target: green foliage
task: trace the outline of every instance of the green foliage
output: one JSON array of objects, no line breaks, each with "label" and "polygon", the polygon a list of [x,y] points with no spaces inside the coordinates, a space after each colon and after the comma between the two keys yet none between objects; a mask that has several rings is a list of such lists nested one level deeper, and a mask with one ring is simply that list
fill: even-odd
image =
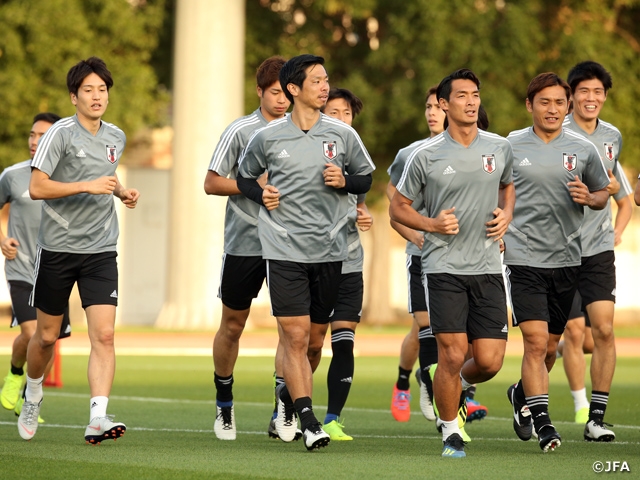
[{"label": "green foliage", "polygon": [[165,16],[165,0],[52,0],[28,2],[17,0],[7,0],[0,3],[0,134],[0,166],[4,167],[28,157],[27,138],[33,116],[41,111],[53,111],[64,117],[75,113],[66,88],[66,75],[69,68],[80,60],[96,55],[105,60],[114,77],[114,86],[111,92],[111,101],[105,119],[118,125],[130,135],[143,126],[166,123],[165,112],[169,97],[158,86],[156,75],[149,63],[158,43],[159,32]]}]

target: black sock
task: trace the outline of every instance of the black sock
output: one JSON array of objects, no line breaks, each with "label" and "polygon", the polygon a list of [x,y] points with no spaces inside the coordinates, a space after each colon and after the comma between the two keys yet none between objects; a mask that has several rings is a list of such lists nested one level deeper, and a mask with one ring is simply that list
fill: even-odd
[{"label": "black sock", "polygon": [[347,328],[342,328],[332,332],[331,337],[331,343],[333,355],[330,364],[327,377],[328,397],[328,402],[327,415],[336,416],[329,421],[337,419],[340,415],[343,408],[347,400],[353,379],[354,369],[354,338],[355,332]]},{"label": "black sock", "polygon": [[24,368],[22,367],[15,367],[11,362],[11,374],[20,376],[24,375]]},{"label": "black sock", "polygon": [[471,385],[466,391],[466,395],[468,399],[474,400],[475,395],[476,391],[476,387],[475,385]]},{"label": "black sock", "polygon": [[419,342],[420,346],[419,351],[419,361],[421,372],[421,380],[426,384],[431,380],[426,378],[429,376],[429,367],[438,362],[438,353],[436,340],[432,333],[431,327],[420,327],[418,337],[419,335]]},{"label": "black sock", "polygon": [[410,386],[409,381],[411,374],[412,370],[406,370],[399,366],[399,372],[398,379],[396,384],[396,388],[400,390],[409,390]]},{"label": "black sock", "polygon": [[545,426],[552,424],[548,412],[548,394],[530,396],[526,397],[526,402],[529,408],[534,424],[535,431],[540,433],[540,429]]},{"label": "black sock", "polygon": [[526,399],[524,391],[521,380],[520,379],[516,385],[514,393],[516,399],[519,404],[524,405],[526,404]]},{"label": "black sock", "polygon": [[589,421],[594,420],[594,421],[603,422],[603,421],[607,406],[609,393],[608,392],[594,391],[592,390],[591,394],[591,398],[589,414]]},{"label": "black sock", "polygon": [[294,405],[296,411],[300,420],[301,425],[301,429],[303,432],[310,426],[319,423],[317,419],[314,414],[312,406],[312,402],[310,397],[302,397],[295,400]]},{"label": "black sock", "polygon": [[280,399],[282,400],[285,405],[291,405],[294,403],[291,397],[287,387],[286,384],[285,384],[281,391],[280,395]]},{"label": "black sock", "polygon": [[232,402],[233,398],[232,390],[233,380],[233,374],[227,377],[223,377],[219,376],[214,372],[214,382],[216,389],[216,398],[217,402],[221,402],[225,403]]}]

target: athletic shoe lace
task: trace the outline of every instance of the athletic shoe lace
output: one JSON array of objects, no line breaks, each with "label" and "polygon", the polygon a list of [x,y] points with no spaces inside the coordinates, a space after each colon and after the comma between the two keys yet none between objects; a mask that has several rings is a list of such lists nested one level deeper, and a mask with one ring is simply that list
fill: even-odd
[{"label": "athletic shoe lace", "polygon": [[409,404],[411,397],[410,395],[402,391],[399,391],[396,396],[394,400],[394,404],[398,409],[402,410],[406,409],[409,405]]},{"label": "athletic shoe lace", "polygon": [[34,417],[36,422],[37,422],[37,416],[36,414],[37,404],[35,404],[30,402],[27,404],[23,405],[23,409],[27,408],[26,409],[25,417],[25,421],[24,423],[28,425],[34,423]]},{"label": "athletic shoe lace", "polygon": [[284,425],[290,427],[288,426],[292,426],[295,418],[295,408],[291,407],[289,407],[285,405],[285,412]]},{"label": "athletic shoe lace", "polygon": [[232,407],[222,407],[219,415],[222,419],[223,429],[228,430],[232,429],[231,408]]}]

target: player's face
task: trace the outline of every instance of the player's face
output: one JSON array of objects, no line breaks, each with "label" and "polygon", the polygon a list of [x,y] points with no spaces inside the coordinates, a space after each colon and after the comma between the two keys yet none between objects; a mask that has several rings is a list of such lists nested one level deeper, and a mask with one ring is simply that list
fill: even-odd
[{"label": "player's face", "polygon": [[29,137],[28,141],[31,159],[34,157],[40,139],[52,125],[51,123],[41,120],[39,120],[33,124]]},{"label": "player's face", "polygon": [[351,126],[352,125],[353,117],[352,110],[350,105],[345,99],[341,98],[334,98],[326,103],[324,113],[334,118],[338,119]]},{"label": "player's face", "polygon": [[264,90],[257,86],[257,92],[260,99],[260,107],[263,115],[267,121],[271,121],[275,119],[280,118],[285,114],[290,105],[289,101],[286,97],[282,89],[280,82],[278,80]]},{"label": "player's face", "polygon": [[72,93],[70,95],[72,103],[76,106],[78,116],[91,120],[99,120],[105,112],[107,107],[109,94],[105,83],[96,73],[90,73],[83,81],[76,95]]},{"label": "player's face", "polygon": [[294,85],[293,86],[298,93],[294,102],[303,104],[307,106],[318,110],[326,104],[330,87],[327,73],[322,65],[317,64],[309,66],[306,70],[306,76],[301,89]]},{"label": "player's face", "polygon": [[597,79],[591,79],[580,82],[577,86],[572,96],[573,100],[574,116],[578,117],[586,121],[594,120],[598,117],[606,99],[606,94],[605,89],[601,81]]},{"label": "player's face", "polygon": [[558,85],[547,87],[536,94],[532,105],[527,98],[526,104],[528,111],[532,113],[534,130],[548,134],[553,134],[559,132],[565,117],[568,111],[568,101],[564,88]]},{"label": "player's face", "polygon": [[444,128],[444,121],[446,117],[446,113],[442,109],[437,101],[436,95],[432,94],[427,99],[425,106],[425,117],[432,137],[443,132]]},{"label": "player's face", "polygon": [[449,122],[462,126],[468,126],[477,124],[478,112],[481,102],[478,88],[473,81],[466,79],[457,79],[452,81],[452,87],[448,102],[444,99],[440,99],[440,105],[449,117]]}]

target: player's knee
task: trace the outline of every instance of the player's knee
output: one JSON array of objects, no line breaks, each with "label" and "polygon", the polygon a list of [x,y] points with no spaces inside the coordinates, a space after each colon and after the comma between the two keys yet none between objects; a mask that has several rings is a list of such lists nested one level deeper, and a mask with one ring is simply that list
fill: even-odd
[{"label": "player's knee", "polygon": [[53,330],[46,330],[41,332],[37,339],[38,345],[39,343],[40,348],[45,349],[52,347],[56,342],[60,333]]},{"label": "player's knee", "polygon": [[113,347],[114,343],[114,331],[111,329],[106,329],[95,333],[91,336],[92,342],[92,346],[97,344],[106,347]]}]

